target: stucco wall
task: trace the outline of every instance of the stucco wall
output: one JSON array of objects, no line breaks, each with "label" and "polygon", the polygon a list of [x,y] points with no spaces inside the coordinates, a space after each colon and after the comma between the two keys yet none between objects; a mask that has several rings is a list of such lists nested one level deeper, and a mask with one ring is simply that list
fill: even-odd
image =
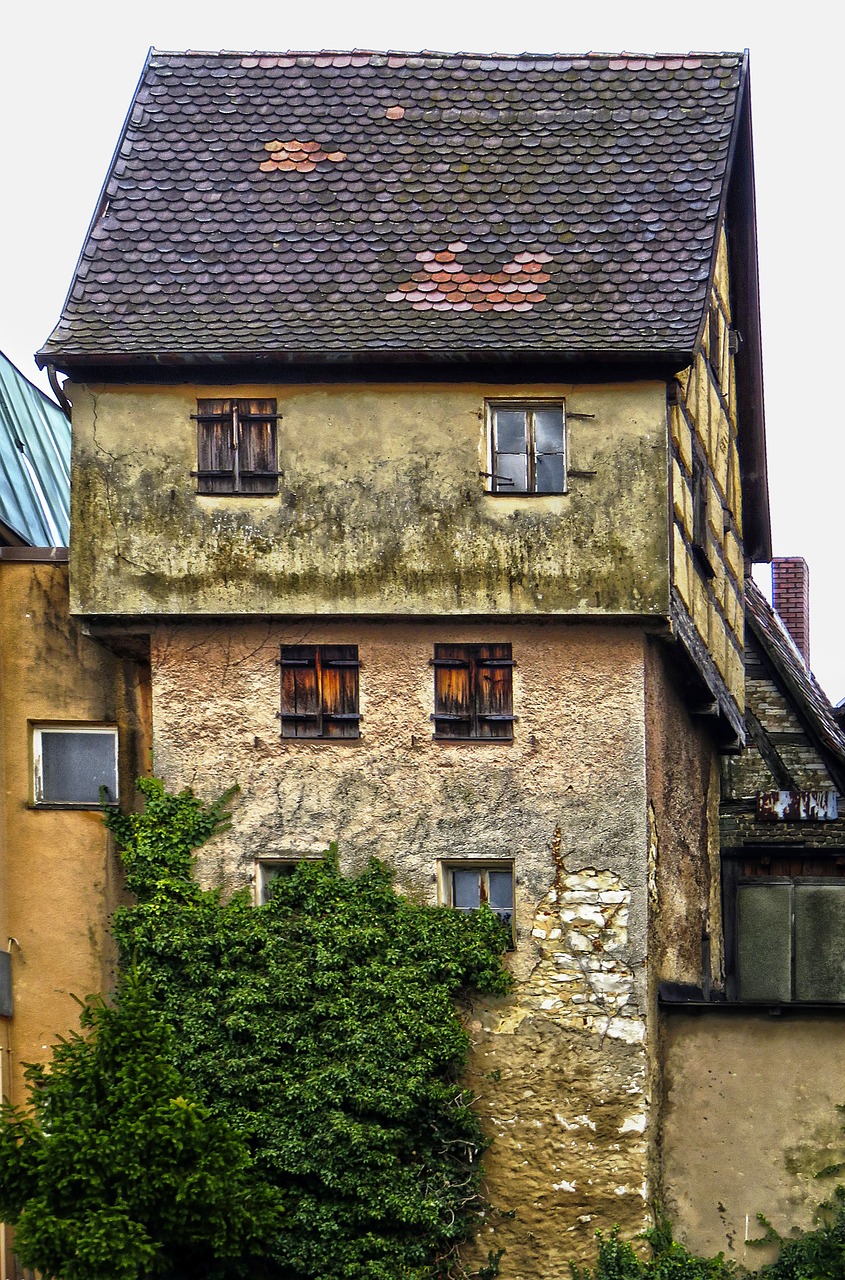
[{"label": "stucco wall", "polygon": [[[692,365],[679,375],[679,394],[670,411],[673,562],[672,579],[684,608],[738,707],[743,707],[744,687],[743,661],[744,617],[742,524],[735,363],[730,347],[731,318],[727,244],[722,230],[710,301],[712,324],[706,324],[703,342]],[[694,530],[694,456],[696,445],[702,452],[706,493],[706,529]]]},{"label": "stucco wall", "polygon": [[794,1226],[809,1227],[815,1206],[830,1193],[837,1179],[814,1179],[814,1174],[845,1158],[845,1135],[837,1106],[845,1100],[842,1065],[845,1048],[845,1022],[837,1015],[784,1014],[779,1017],[743,1012],[709,1012],[699,1017],[675,1011],[665,1017],[666,1081],[663,1151],[667,1204],[679,1235],[691,1248],[710,1253],[719,1250],[753,1268],[770,1256],[746,1245],[746,1240],[763,1234],[755,1215],[762,1211],[784,1235]]},{"label": "stucco wall", "polygon": [[116,862],[98,812],[68,809],[38,809],[32,806],[32,722],[71,722],[118,725],[120,738],[120,783],[124,796],[133,796],[133,779],[148,768],[145,693],[134,664],[121,660],[90,638],[69,618],[67,564],[0,562],[0,746],[5,784],[4,824],[0,830],[0,855],[5,892],[3,947],[11,936],[14,1013],[6,1025],[12,1065],[11,1079],[4,1082],[14,1102],[23,1102],[22,1063],[46,1059],[57,1037],[78,1025],[79,1008],[72,997],[110,988],[114,958],[107,931],[108,918],[120,892]]},{"label": "stucco wall", "polygon": [[[569,1280],[568,1257],[592,1254],[594,1229],[620,1221],[631,1231],[644,1224],[651,1158],[649,1027],[646,1022],[646,852],[643,637],[635,628],[556,624],[423,625],[310,622],[158,625],[153,636],[152,667],[156,769],[172,787],[188,785],[208,797],[239,781],[232,828],[200,852],[200,878],[232,888],[250,883],[258,856],[313,853],[337,839],[343,865],[355,869],[374,853],[390,862],[404,891],[436,902],[438,859],[514,859],[516,879],[517,948],[508,959],[518,984],[508,1000],[479,1002],[468,1014],[473,1046],[471,1079],[495,1144],[488,1161],[491,1199],[510,1217],[495,1216],[480,1251],[505,1247],[504,1280]],[[433,673],[429,663],[435,642],[511,642],[514,648],[514,743],[452,744],[432,741]],[[284,641],[359,645],[362,739],[332,742],[279,739],[279,645]]]},{"label": "stucco wall", "polygon": [[[112,386],[68,387],[74,405],[72,607],[79,614],[576,614],[666,616],[668,612],[668,490],[665,383],[619,385],[343,384],[172,387]],[[276,399],[279,413],[280,494],[261,498],[197,496],[196,398],[251,395]],[[569,491],[561,496],[490,495],[483,473],[489,472],[484,400],[535,395],[565,397],[568,415]]]}]

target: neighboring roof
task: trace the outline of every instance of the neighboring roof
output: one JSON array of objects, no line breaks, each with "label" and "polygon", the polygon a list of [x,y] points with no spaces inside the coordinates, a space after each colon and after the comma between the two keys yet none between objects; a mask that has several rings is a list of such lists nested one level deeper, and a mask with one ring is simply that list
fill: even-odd
[{"label": "neighboring roof", "polygon": [[840,790],[845,794],[845,733],[837,723],[829,700],[805,664],[801,655],[785,626],[752,579],[746,578],[746,622],[759,642],[781,681],[783,688],[801,719],[823,753]]},{"label": "neighboring roof", "polygon": [[26,379],[4,355],[0,352],[0,539],[40,547],[67,546],[69,531],[70,469],[71,432],[70,423],[58,405]]},{"label": "neighboring roof", "polygon": [[747,63],[742,54],[525,56],[357,53],[150,53],[60,321],[38,358],[69,370],[96,363],[244,358],[258,354],[290,359],[509,352],[634,358],[691,354],[701,327],[742,103],[747,118]]}]

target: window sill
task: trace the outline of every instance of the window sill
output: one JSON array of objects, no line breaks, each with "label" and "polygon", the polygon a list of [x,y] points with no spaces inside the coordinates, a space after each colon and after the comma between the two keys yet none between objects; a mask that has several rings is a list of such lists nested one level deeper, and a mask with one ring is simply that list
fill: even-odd
[{"label": "window sill", "polygon": [[503,745],[508,746],[513,744],[514,740],[513,736],[506,738],[474,737],[451,737],[444,735],[440,735],[434,734],[431,739],[433,742],[442,743],[450,745],[477,745],[490,746]]},{"label": "window sill", "polygon": [[26,802],[26,809],[41,811],[72,810],[99,812],[104,808],[111,809],[119,809],[119,801],[108,801],[104,806],[97,802],[76,802],[72,801],[50,802],[39,802],[30,801]]}]

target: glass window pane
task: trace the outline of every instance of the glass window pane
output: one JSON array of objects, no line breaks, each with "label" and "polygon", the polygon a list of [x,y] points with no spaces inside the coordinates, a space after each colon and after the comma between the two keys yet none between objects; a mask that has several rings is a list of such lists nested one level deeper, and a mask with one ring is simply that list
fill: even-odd
[{"label": "glass window pane", "polygon": [[452,872],[453,906],[464,910],[477,909],[480,902],[480,873],[476,871],[462,870],[456,870]]},{"label": "glass window pane", "polygon": [[115,736],[112,732],[52,732],[44,730],[41,734],[42,783],[43,795],[39,798],[46,803],[98,803],[100,799],[100,786],[106,787],[106,798],[111,801],[117,800]]},{"label": "glass window pane", "polygon": [[527,454],[505,454],[499,453],[495,455],[494,468],[494,489],[498,492],[525,492],[527,487]]},{"label": "glass window pane", "polygon": [[816,1001],[842,1001],[845,997],[845,886],[796,884],[795,890],[795,996],[797,1000]]},{"label": "glass window pane", "polygon": [[488,872],[489,890],[489,904],[496,911],[511,910],[513,906],[513,874],[509,871],[492,871]]},{"label": "glass window pane", "polygon": [[495,431],[495,450],[508,453],[526,452],[526,413],[522,410],[516,410],[496,409],[494,413]]},{"label": "glass window pane", "polygon": [[737,957],[739,988],[739,998],[743,1000],[788,1002],[791,998],[791,936],[792,886],[788,884],[740,885],[737,891]]},{"label": "glass window pane", "polygon": [[562,453],[564,448],[563,441],[563,413],[562,408],[535,409],[534,414],[535,446],[537,453]]},{"label": "glass window pane", "polygon": [[564,460],[562,455],[548,454],[542,455],[538,454],[536,461],[536,493],[562,493],[564,489]]}]

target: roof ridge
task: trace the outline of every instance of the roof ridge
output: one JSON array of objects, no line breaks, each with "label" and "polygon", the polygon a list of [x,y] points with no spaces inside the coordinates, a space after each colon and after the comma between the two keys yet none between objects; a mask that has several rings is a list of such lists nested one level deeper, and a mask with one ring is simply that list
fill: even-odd
[{"label": "roof ridge", "polygon": [[189,49],[161,49],[152,47],[151,56],[172,57],[328,57],[332,56],[426,58],[470,58],[515,60],[534,59],[540,61],[574,59],[615,59],[659,61],[692,58],[729,58],[742,59],[744,52],[737,50],[684,50],[655,52],[649,51],[612,50],[602,51],[528,51],[516,52],[457,50],[412,50],[360,48],[348,49],[229,49],[211,50]]}]

